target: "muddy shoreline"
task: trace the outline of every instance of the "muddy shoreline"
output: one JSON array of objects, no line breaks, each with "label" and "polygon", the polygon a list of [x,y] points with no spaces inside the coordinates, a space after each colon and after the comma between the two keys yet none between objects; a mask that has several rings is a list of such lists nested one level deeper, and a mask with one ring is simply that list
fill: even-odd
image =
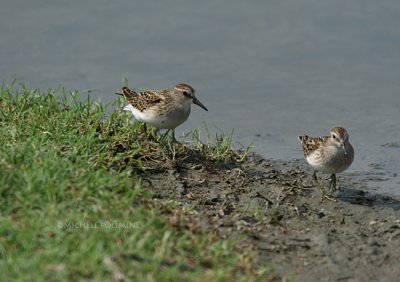
[{"label": "muddy shoreline", "polygon": [[237,246],[242,253],[252,249],[257,252],[259,261],[254,263],[271,264],[277,275],[277,280],[287,278],[296,281],[398,281],[400,274],[400,201],[390,197],[367,193],[345,173],[338,175],[338,186],[342,188],[335,194],[337,202],[325,200],[322,204],[318,189],[313,186],[310,180],[310,169],[303,160],[282,161],[268,160],[254,154],[247,157],[245,161],[240,162],[234,157],[222,161],[207,159],[194,150],[188,149],[184,154],[164,163],[147,161],[144,169],[134,172],[142,177],[144,187],[153,192],[155,201],[162,203],[175,200],[175,208],[167,211],[171,225],[177,228],[188,228],[194,231],[205,230],[214,232],[223,239],[234,236],[242,238]]}]

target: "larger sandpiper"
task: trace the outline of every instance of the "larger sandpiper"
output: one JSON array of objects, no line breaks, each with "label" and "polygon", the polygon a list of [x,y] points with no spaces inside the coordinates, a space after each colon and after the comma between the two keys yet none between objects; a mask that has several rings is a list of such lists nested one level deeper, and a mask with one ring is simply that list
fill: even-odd
[{"label": "larger sandpiper", "polygon": [[163,129],[167,129],[172,130],[172,136],[174,141],[176,141],[174,129],[187,120],[191,111],[191,104],[193,103],[208,111],[208,109],[195,97],[195,89],[189,85],[184,83],[178,83],[174,88],[159,90],[137,91],[124,87],[122,89],[122,93],[116,93],[122,95],[126,98],[129,104],[124,107],[124,110],[131,112],[136,120],[143,122],[156,128],[156,130]]}]

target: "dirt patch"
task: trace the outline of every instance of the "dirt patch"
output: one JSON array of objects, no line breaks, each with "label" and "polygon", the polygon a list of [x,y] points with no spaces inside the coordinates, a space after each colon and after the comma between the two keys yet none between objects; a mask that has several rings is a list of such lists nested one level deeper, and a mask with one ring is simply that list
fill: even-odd
[{"label": "dirt patch", "polygon": [[140,173],[143,180],[143,186],[153,192],[155,201],[165,202],[172,199],[176,201],[176,207],[170,214],[170,223],[180,228],[214,231],[222,238],[240,235],[242,239],[238,246],[239,250],[245,251],[249,248],[256,250],[262,263],[270,263],[279,275],[299,281],[398,281],[400,274],[400,202],[392,198],[368,193],[359,189],[360,185],[342,174],[338,176],[338,185],[343,188],[336,194],[337,202],[327,201],[321,203],[319,191],[311,184],[310,177],[311,172],[305,162],[297,160],[287,162],[267,160],[255,155],[248,156],[245,161],[239,162],[233,157],[229,160],[219,161],[207,159],[197,151],[189,149],[172,160],[160,163],[149,160],[143,165],[148,168],[134,173]]}]

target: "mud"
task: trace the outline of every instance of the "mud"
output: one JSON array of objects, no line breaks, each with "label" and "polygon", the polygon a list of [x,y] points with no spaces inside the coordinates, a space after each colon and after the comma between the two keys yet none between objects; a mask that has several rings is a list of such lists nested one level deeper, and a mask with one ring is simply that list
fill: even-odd
[{"label": "mud", "polygon": [[400,281],[400,201],[387,196],[368,193],[362,190],[363,185],[354,181],[344,173],[338,176],[338,184],[341,188],[335,195],[336,201],[321,201],[320,192],[311,182],[311,171],[303,160],[282,161],[268,160],[255,155],[249,155],[243,163],[233,156],[227,160],[213,160],[202,155],[197,151],[188,149],[185,153],[165,162],[146,161],[142,170],[136,170],[134,174],[140,174],[143,180],[143,186],[154,193],[154,200],[162,203],[175,201],[174,209],[168,211],[170,222],[174,227],[191,229],[195,232],[205,230],[214,232],[222,238],[242,238],[236,247],[243,252],[254,250],[258,255],[258,264],[270,264],[277,275],[277,280],[284,278],[296,281]]}]

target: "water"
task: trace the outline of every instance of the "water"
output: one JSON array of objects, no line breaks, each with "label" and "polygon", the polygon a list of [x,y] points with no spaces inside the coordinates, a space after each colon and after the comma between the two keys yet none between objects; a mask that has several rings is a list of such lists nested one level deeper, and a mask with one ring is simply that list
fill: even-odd
[{"label": "water", "polygon": [[379,193],[400,196],[400,15],[400,3],[396,0],[372,1],[314,1],[234,1],[230,0],[208,1],[106,1],[2,0],[0,14],[0,78],[7,81],[16,78],[31,87],[56,88],[61,84],[70,90],[95,89],[94,95],[105,102],[116,99],[114,93],[122,84],[124,77],[128,78],[130,86],[140,88],[162,88],[171,86],[177,82],[187,82],[196,88],[198,97],[209,109],[208,113],[195,106],[189,121],[179,128],[180,133],[205,123],[213,129],[228,132],[235,127],[235,140],[244,145],[254,143],[254,150],[268,158],[282,159],[303,158],[297,136],[304,133],[312,135],[326,135],[333,126],[347,127],[357,155],[352,166],[346,173],[358,181],[361,188]]}]

